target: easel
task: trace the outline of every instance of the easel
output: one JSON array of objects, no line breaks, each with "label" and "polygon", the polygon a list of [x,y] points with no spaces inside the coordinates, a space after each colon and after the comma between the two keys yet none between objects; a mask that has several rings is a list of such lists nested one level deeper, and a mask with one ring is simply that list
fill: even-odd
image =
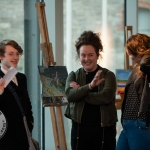
[{"label": "easel", "polygon": [[[129,57],[126,52],[126,46],[125,49],[124,53],[125,59],[125,66],[124,64],[125,67],[123,68],[128,69],[132,69],[132,66],[130,66],[129,59]],[[116,104],[116,109],[121,109],[121,106],[124,98],[124,94],[120,94],[121,99],[116,99],[115,106]],[[129,37],[128,33],[130,30],[130,37],[132,34],[132,26],[125,26],[126,40],[126,42]],[[133,65],[133,62],[132,63]]]},{"label": "easel", "polygon": [[[45,3],[43,2],[36,2],[35,5],[37,10],[39,26],[41,35],[42,43],[40,45],[40,49],[42,50],[43,54],[43,65],[46,67],[53,65],[56,65],[56,62],[54,62],[53,52],[52,49],[52,45],[49,40],[47,24],[45,12]],[[50,111],[52,123],[54,137],[55,145],[56,150],[67,150],[65,134],[64,129],[64,124],[62,112],[61,106],[57,106],[59,105],[55,106],[48,106],[50,107]],[[60,131],[60,136],[59,138],[59,133]],[[56,109],[56,113],[55,111]],[[58,131],[59,128],[59,132]]]},{"label": "easel", "polygon": [[[125,69],[132,69],[132,66],[134,65],[130,66],[129,60],[129,57],[126,52],[126,46],[125,49]],[[132,26],[125,26],[126,40],[126,42],[129,37],[128,34],[128,31],[130,31],[130,37],[132,34]],[[133,62],[131,63],[133,64]]]}]

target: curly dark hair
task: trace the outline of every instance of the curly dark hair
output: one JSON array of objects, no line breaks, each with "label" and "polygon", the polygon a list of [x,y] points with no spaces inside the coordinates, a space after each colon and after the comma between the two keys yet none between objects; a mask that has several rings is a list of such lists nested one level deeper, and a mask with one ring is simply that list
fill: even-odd
[{"label": "curly dark hair", "polygon": [[103,50],[103,48],[101,40],[99,37],[99,34],[95,33],[92,31],[84,31],[77,40],[75,45],[78,56],[80,52],[80,50],[79,52],[81,46],[86,45],[92,45],[94,48],[97,55],[98,56],[100,56],[100,52],[104,51]]},{"label": "curly dark hair", "polygon": [[[21,47],[16,41],[10,39],[6,39],[0,42],[0,56],[4,56],[5,52],[5,46],[9,45],[16,49],[19,53],[20,55],[24,52],[23,51]],[[0,60],[0,62],[1,62],[1,61]]]}]

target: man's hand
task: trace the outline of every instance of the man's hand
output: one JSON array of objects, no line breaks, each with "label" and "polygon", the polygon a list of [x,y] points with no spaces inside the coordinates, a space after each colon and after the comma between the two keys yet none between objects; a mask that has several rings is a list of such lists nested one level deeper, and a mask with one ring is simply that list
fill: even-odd
[{"label": "man's hand", "polygon": [[4,91],[4,89],[5,79],[4,81],[1,77],[0,80],[0,94],[1,96]]}]

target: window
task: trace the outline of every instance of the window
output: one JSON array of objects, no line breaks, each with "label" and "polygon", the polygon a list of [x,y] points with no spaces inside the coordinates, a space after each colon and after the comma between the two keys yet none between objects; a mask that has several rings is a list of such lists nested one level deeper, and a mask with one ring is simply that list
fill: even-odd
[{"label": "window", "polygon": [[[24,1],[22,0],[4,0],[6,1],[1,1],[0,10],[0,41],[4,40],[5,39],[11,39],[16,41],[22,48],[24,50],[24,16]],[[24,72],[24,56],[23,54],[20,58],[20,62],[19,62],[17,70],[21,72]]]},{"label": "window", "polygon": [[150,16],[150,0],[139,0],[138,3],[138,32],[141,33],[146,34],[150,36],[150,20],[148,19]]},{"label": "window", "polygon": [[[103,0],[97,0],[93,2],[92,0],[84,0],[80,1],[70,0],[64,0],[64,37],[65,49],[64,47],[66,59],[65,57],[66,62],[65,62],[69,72],[78,68],[81,67],[78,60],[75,59],[76,52],[75,47],[75,42],[76,40],[84,30],[91,30],[95,32],[101,33],[100,37],[102,40],[104,48],[104,52],[102,53],[103,57],[103,59],[98,62],[102,67],[105,67],[115,72],[116,67],[117,68],[119,69],[124,68],[124,2],[123,0],[119,1],[115,0],[114,1],[108,0],[107,1]],[[73,60],[73,63],[69,63],[72,62]]]}]

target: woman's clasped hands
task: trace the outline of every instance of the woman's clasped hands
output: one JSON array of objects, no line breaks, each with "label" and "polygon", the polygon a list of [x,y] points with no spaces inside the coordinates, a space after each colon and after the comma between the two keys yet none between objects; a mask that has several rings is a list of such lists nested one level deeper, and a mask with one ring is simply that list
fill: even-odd
[{"label": "woman's clasped hands", "polygon": [[[103,77],[101,80],[100,76],[102,72],[102,70],[99,70],[96,74],[92,81],[91,82],[90,84],[89,82],[89,89],[92,89],[97,86],[105,80]],[[70,83],[70,87],[75,88],[79,88],[80,86],[78,83],[73,81],[73,82]]]}]

